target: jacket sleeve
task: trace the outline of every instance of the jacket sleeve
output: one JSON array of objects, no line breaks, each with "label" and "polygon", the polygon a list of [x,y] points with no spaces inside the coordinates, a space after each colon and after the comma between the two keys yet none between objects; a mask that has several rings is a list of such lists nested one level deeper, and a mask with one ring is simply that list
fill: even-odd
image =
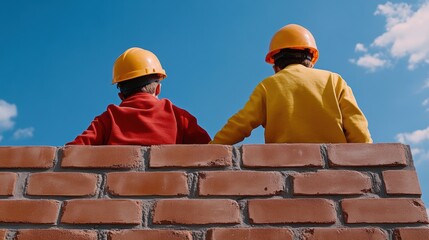
[{"label": "jacket sleeve", "polygon": [[235,144],[240,142],[251,134],[252,130],[256,128],[261,125],[265,126],[266,118],[266,101],[265,96],[266,91],[263,85],[259,84],[255,89],[251,95],[249,99],[243,108],[230,118],[224,126],[215,136],[211,144],[226,144],[230,145]]},{"label": "jacket sleeve", "polygon": [[101,145],[106,144],[106,140],[104,139],[106,138],[105,133],[106,130],[105,123],[103,123],[103,115],[100,115],[95,118],[91,123],[89,127],[81,134],[75,138],[72,142],[67,143],[66,145]]},{"label": "jacket sleeve", "polygon": [[183,130],[182,143],[185,144],[208,144],[211,140],[211,138],[207,132],[200,126],[199,126],[196,118],[188,112],[182,109],[177,108],[176,111],[180,111],[182,128]]},{"label": "jacket sleeve", "polygon": [[346,82],[340,79],[342,84],[341,91],[339,97],[339,103],[342,115],[343,123],[343,129],[348,143],[372,143],[372,139],[368,127],[368,123],[363,113],[358,106],[354,96],[352,90],[346,83]]}]

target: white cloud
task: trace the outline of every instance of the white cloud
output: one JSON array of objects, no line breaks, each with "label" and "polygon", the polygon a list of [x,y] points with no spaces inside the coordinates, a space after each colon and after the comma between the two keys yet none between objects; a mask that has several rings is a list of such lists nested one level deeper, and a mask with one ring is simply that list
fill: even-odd
[{"label": "white cloud", "polygon": [[[13,120],[18,114],[17,108],[15,104],[13,104],[9,103],[4,100],[0,99],[0,142],[4,139],[3,132],[13,129],[15,125],[15,121]],[[13,133],[13,139],[16,140],[33,137],[34,132],[34,128],[32,127],[28,127],[30,128],[18,129]]]},{"label": "white cloud", "polygon": [[416,130],[412,132],[399,133],[395,137],[397,141],[410,146],[412,155],[413,155],[414,162],[416,166],[424,164],[429,164],[429,127],[426,128],[421,130]]},{"label": "white cloud", "polygon": [[[429,28],[427,24],[429,21],[429,0],[426,0],[417,10],[413,11],[412,6],[406,3],[394,3],[388,2],[382,5],[378,5],[375,15],[381,15],[386,17],[386,23],[385,32],[376,38],[371,45],[371,47],[380,49],[376,51],[386,51],[390,57],[397,59],[402,58],[408,58],[408,69],[411,70],[415,69],[418,65],[424,63],[429,64]],[[354,63],[362,67],[372,70],[376,69],[370,64],[358,64],[359,60]]]},{"label": "white cloud", "polygon": [[429,88],[429,79],[427,79],[424,84],[422,88],[425,89],[425,88]]},{"label": "white cloud", "polygon": [[12,104],[9,103],[1,99],[0,100],[0,133],[3,131],[11,129],[14,125],[14,121],[12,119],[17,116],[17,109],[16,105]]},{"label": "white cloud", "polygon": [[392,27],[398,24],[406,21],[412,13],[412,11],[411,6],[406,3],[399,3],[395,4],[390,2],[385,3],[387,4],[382,5],[378,5],[376,10],[375,15],[382,15],[386,16],[387,20],[386,27],[389,31]]},{"label": "white cloud", "polygon": [[421,130],[417,130],[413,132],[409,133],[400,133],[396,135],[396,138],[399,142],[404,143],[408,143],[417,144],[429,139],[429,127],[428,127],[425,129]]},{"label": "white cloud", "polygon": [[429,151],[425,150],[424,149],[421,153],[417,154],[413,154],[413,157],[415,165],[419,166],[420,165],[426,163],[424,162],[429,162]]},{"label": "white cloud", "polygon": [[413,157],[414,155],[416,165],[419,165],[424,162],[429,162],[429,151],[425,149],[421,149],[421,151],[416,154],[415,155],[413,151]]},{"label": "white cloud", "polygon": [[361,43],[357,43],[355,47],[355,51],[358,52],[367,52],[368,50],[365,46],[365,45]]},{"label": "white cloud", "polygon": [[366,54],[362,57],[361,57],[357,60],[352,59],[351,62],[356,64],[357,65],[368,69],[371,71],[375,71],[376,69],[384,67],[388,65],[389,63],[387,60],[383,59],[382,58],[380,54],[376,54],[372,55],[368,54]]},{"label": "white cloud", "polygon": [[414,156],[417,155],[421,154],[424,150],[423,150],[419,148],[411,148],[411,151]]},{"label": "white cloud", "polygon": [[13,138],[16,140],[22,139],[29,138],[33,137],[34,132],[34,128],[32,127],[28,127],[30,128],[18,129],[16,130],[13,135]]},{"label": "white cloud", "polygon": [[417,130],[410,132],[400,133],[396,135],[396,140],[401,143],[410,145],[415,164],[418,165],[428,162],[429,164],[429,127],[425,128],[427,129]]},{"label": "white cloud", "polygon": [[429,103],[429,98],[425,99],[422,103],[422,106],[427,106]]}]

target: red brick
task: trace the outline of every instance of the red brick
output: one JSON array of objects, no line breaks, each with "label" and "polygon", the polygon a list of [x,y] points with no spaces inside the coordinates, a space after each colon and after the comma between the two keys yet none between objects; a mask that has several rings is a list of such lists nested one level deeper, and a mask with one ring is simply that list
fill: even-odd
[{"label": "red brick", "polygon": [[293,236],[292,232],[288,229],[284,228],[216,228],[214,229],[210,229],[207,234],[208,235],[207,240],[266,240],[293,240]]},{"label": "red brick", "polygon": [[363,239],[378,240],[389,240],[387,233],[377,228],[316,228],[312,229],[305,230],[303,236],[303,240],[316,240],[325,239],[330,240],[328,239],[343,240],[359,240]]},{"label": "red brick", "polygon": [[412,194],[421,195],[421,191],[420,186],[416,172],[412,170],[392,170],[383,172],[383,177],[386,189],[387,194]]},{"label": "red brick", "polygon": [[163,145],[161,146],[152,146],[150,152],[150,167],[158,168],[161,167],[223,167],[232,165],[232,146],[216,145]]},{"label": "red brick", "polygon": [[0,147],[0,168],[38,168],[47,169],[53,167],[56,153],[56,148],[52,147]]},{"label": "red brick", "polygon": [[338,170],[320,170],[322,171],[293,174],[293,184],[294,194],[299,195],[338,195],[361,194],[371,192],[372,184],[370,177],[361,173],[356,171]]},{"label": "red brick", "polygon": [[27,195],[46,196],[91,196],[95,195],[97,187],[97,181],[98,179],[96,174],[83,173],[67,172],[51,172],[47,173],[35,173],[31,174],[28,180]]},{"label": "red brick", "polygon": [[107,188],[109,193],[116,196],[145,196],[149,195],[164,196],[188,195],[189,193],[187,182],[187,174],[184,172],[116,172],[107,174]]},{"label": "red brick", "polygon": [[407,166],[407,153],[405,145],[396,143],[390,144],[380,143],[382,144],[365,144],[355,143],[353,144],[331,144],[327,146],[329,165],[334,167],[335,166]]},{"label": "red brick", "polygon": [[235,195],[244,196],[275,195],[283,192],[285,180],[280,173],[276,172],[239,171],[219,171],[217,172],[201,172],[199,175],[199,195],[206,196],[218,195],[219,196]]},{"label": "red brick", "polygon": [[420,199],[394,198],[387,199],[346,199],[341,201],[341,205],[344,217],[346,223],[428,223],[428,220],[425,208],[423,203]]},{"label": "red brick", "polygon": [[418,240],[429,239],[429,228],[425,227],[426,228],[400,228],[395,230],[394,233],[394,239],[397,240]]},{"label": "red brick", "polygon": [[30,223],[37,224],[53,224],[56,222],[60,206],[59,202],[51,200],[0,200],[0,223],[24,223],[28,224]]},{"label": "red brick", "polygon": [[161,240],[165,239],[172,240],[192,240],[192,235],[190,231],[174,230],[148,230],[131,230],[113,231],[109,233],[108,240]]},{"label": "red brick", "polygon": [[215,224],[240,223],[240,213],[238,203],[232,200],[220,199],[201,200],[177,199],[173,199],[171,200],[159,200],[156,204],[154,209],[153,224]]},{"label": "red brick", "polygon": [[0,229],[0,240],[5,240],[7,232],[8,231],[4,229]]},{"label": "red brick", "polygon": [[15,186],[17,179],[17,175],[16,173],[6,172],[0,172],[0,196],[13,196]]},{"label": "red brick", "polygon": [[322,157],[320,149],[320,145],[316,144],[268,144],[264,145],[242,145],[243,157],[243,165],[247,167],[322,167],[323,163]]},{"label": "red brick", "polygon": [[336,213],[333,202],[329,200],[312,198],[310,199],[264,199],[248,200],[248,206],[249,216],[251,223],[259,224],[274,223],[323,223],[327,224],[336,222]]},{"label": "red brick", "polygon": [[19,230],[17,233],[16,240],[57,240],[61,239],[84,240],[98,240],[97,231],[77,230],[54,229],[26,229],[24,230]]},{"label": "red brick", "polygon": [[139,201],[127,200],[82,200],[74,200],[66,201],[65,204],[61,221],[62,223],[71,224],[126,224],[131,225],[140,224],[142,221],[142,207]]},{"label": "red brick", "polygon": [[105,168],[124,169],[137,168],[143,165],[143,161],[142,148],[139,146],[66,146],[63,150],[62,168]]}]

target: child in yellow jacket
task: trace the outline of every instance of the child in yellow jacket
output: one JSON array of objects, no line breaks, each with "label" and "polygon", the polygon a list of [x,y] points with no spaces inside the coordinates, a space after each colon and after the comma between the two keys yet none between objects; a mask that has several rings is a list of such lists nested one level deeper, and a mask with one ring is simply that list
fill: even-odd
[{"label": "child in yellow jacket", "polygon": [[252,130],[261,125],[265,128],[265,143],[345,143],[350,142],[371,143],[372,141],[368,128],[368,123],[364,115],[358,106],[351,89],[339,74],[327,71],[313,68],[318,58],[318,50],[313,36],[308,30],[301,26],[294,24],[283,26],[272,38],[269,52],[266,57],[266,62],[273,64],[275,74],[265,79],[257,85],[243,109],[230,118],[226,124],[215,136],[211,143],[218,144],[234,144],[240,142],[246,137],[250,136]]}]

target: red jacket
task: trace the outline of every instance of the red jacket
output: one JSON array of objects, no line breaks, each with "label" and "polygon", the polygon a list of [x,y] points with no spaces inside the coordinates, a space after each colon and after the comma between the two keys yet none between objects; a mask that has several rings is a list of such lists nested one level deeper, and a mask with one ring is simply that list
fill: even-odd
[{"label": "red jacket", "polygon": [[198,125],[196,118],[186,111],[173,105],[171,101],[164,99],[160,100],[152,95],[147,93],[137,93],[124,100],[119,106],[111,104],[104,113],[94,119],[88,129],[67,145],[149,145],[172,144],[207,144],[211,139],[207,132]]}]

